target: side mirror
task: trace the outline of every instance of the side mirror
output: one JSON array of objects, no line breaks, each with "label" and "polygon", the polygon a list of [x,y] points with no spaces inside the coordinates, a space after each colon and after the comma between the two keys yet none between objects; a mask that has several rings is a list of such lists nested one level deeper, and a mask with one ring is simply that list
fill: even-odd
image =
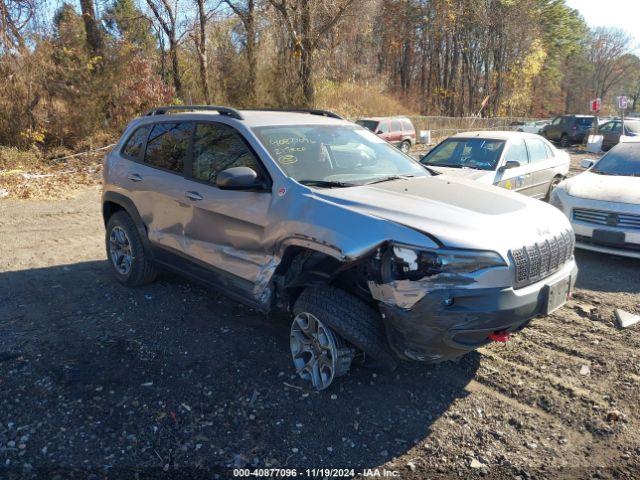
[{"label": "side mirror", "polygon": [[234,167],[221,171],[217,176],[215,185],[221,189],[230,190],[256,190],[264,188],[264,185],[259,181],[257,173],[252,169],[248,167]]},{"label": "side mirror", "polygon": [[592,167],[595,163],[595,160],[588,158],[586,158],[582,160],[580,164],[582,169],[588,169]]},{"label": "side mirror", "polygon": [[378,129],[375,130],[377,131],[373,132],[377,135],[383,134],[382,130]]},{"label": "side mirror", "polygon": [[504,171],[510,169],[517,168],[521,166],[520,162],[516,161],[507,161],[501,168],[500,166],[500,171]]}]

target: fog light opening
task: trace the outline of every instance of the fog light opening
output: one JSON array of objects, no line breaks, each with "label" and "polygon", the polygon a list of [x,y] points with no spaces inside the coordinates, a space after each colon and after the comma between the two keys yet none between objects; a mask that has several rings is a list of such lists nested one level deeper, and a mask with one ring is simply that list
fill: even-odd
[{"label": "fog light opening", "polygon": [[443,304],[446,306],[452,306],[454,303],[454,298],[450,297],[443,301]]}]

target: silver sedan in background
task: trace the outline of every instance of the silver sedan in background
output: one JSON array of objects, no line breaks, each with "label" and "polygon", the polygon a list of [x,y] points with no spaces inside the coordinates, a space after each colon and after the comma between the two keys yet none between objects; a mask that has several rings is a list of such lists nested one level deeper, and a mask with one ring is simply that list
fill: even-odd
[{"label": "silver sedan in background", "polygon": [[435,147],[421,159],[421,163],[438,172],[446,175],[471,179],[487,184],[491,184],[515,191],[531,197],[547,200],[552,190],[565,178],[569,171],[570,161],[569,155],[553,146],[550,142],[538,135],[520,132],[498,131],[480,131],[461,133],[448,138]]}]

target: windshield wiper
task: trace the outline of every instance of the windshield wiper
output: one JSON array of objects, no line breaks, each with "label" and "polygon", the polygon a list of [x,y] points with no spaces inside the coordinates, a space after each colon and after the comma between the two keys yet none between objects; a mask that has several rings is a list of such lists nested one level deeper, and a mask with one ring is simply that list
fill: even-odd
[{"label": "windshield wiper", "polygon": [[298,183],[308,186],[314,186],[324,188],[338,188],[351,187],[356,186],[356,184],[337,181],[315,180],[298,180]]},{"label": "windshield wiper", "polygon": [[385,182],[395,180],[411,178],[415,177],[416,176],[411,174],[407,174],[405,175],[393,175],[373,180],[369,182],[364,183],[364,185],[368,185]]},{"label": "windshield wiper", "polygon": [[456,168],[463,168],[464,166],[457,164],[427,164],[428,166],[433,167],[437,167]]}]

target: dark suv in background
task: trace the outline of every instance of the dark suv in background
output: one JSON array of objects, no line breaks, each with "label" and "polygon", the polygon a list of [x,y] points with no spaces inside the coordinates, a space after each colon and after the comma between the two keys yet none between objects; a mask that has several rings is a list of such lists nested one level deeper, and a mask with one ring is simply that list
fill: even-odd
[{"label": "dark suv in background", "polygon": [[383,139],[399,148],[404,153],[408,153],[413,145],[416,143],[416,131],[413,125],[409,119],[405,117],[371,117],[369,118],[363,118],[356,121],[357,124],[370,130]]},{"label": "dark suv in background", "polygon": [[549,140],[557,142],[563,147],[567,147],[572,144],[582,143],[587,133],[597,122],[597,117],[588,115],[565,115],[557,117],[548,125],[541,130],[541,135]]}]

